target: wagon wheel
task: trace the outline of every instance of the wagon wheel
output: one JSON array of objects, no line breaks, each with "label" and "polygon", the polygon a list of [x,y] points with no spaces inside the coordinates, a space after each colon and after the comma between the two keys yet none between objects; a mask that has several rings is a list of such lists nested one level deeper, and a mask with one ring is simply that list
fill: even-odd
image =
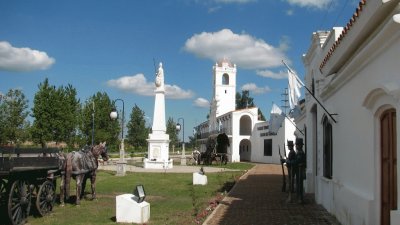
[{"label": "wagon wheel", "polygon": [[29,214],[31,203],[31,193],[29,185],[26,181],[20,180],[16,180],[18,181],[14,181],[10,189],[9,197],[8,202],[8,213],[11,223],[15,225],[24,224]]},{"label": "wagon wheel", "polygon": [[2,179],[0,181],[0,198],[3,198],[5,195],[7,191],[6,188],[7,184],[6,180]]},{"label": "wagon wheel", "polygon": [[6,205],[7,199],[6,201],[7,191],[7,183],[5,179],[0,179],[0,206],[2,206]]},{"label": "wagon wheel", "polygon": [[41,216],[44,216],[52,211],[55,202],[56,196],[55,187],[53,183],[53,182],[46,180],[40,187],[37,194],[36,201],[36,207],[38,211]]},{"label": "wagon wheel", "polygon": [[228,161],[228,157],[225,153],[223,156],[223,161],[224,165],[226,165]]}]

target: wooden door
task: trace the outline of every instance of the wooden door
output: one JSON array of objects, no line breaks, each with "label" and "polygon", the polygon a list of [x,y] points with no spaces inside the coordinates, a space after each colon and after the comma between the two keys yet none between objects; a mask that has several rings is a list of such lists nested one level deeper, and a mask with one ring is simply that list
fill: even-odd
[{"label": "wooden door", "polygon": [[397,209],[397,166],[396,143],[396,112],[393,108],[384,112],[381,117],[381,166],[382,164],[381,173],[381,225],[390,225],[390,211]]}]

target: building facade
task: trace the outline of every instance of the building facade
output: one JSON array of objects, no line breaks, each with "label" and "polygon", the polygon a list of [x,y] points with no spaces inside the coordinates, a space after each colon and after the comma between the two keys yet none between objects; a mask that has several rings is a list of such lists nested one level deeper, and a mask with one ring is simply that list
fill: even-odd
[{"label": "building facade", "polygon": [[400,224],[400,214],[398,205],[400,198],[397,158],[399,154],[400,123],[397,117],[400,107],[400,0],[370,1],[362,0],[350,20],[345,27],[335,27],[330,31],[321,31],[313,33],[310,47],[303,58],[306,71],[305,84],[322,104],[320,105],[310,94],[306,94],[306,101],[303,113],[295,122],[306,126],[307,168],[306,192],[314,193],[316,202],[321,204],[343,224],[353,225]]},{"label": "building facade", "polygon": [[[220,134],[224,133],[228,136],[230,145],[227,150],[228,160],[231,162],[238,162],[245,161],[280,164],[279,149],[283,157],[285,140],[294,140],[294,132],[295,128],[292,121],[285,117],[280,120],[275,129],[270,129],[270,121],[259,121],[258,107],[252,107],[236,110],[236,78],[237,74],[236,65],[224,59],[214,65],[213,70],[213,97],[211,101],[209,119],[195,127],[197,141],[200,147],[200,152],[205,152],[208,138],[215,138]],[[271,117],[275,116],[282,117],[283,115],[275,115],[272,112]]]}]

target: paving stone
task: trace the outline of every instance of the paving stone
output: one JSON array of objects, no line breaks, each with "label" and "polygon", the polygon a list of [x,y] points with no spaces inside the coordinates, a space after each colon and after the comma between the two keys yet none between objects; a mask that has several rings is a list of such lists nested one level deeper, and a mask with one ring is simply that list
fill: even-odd
[{"label": "paving stone", "polygon": [[[280,165],[264,164],[258,164],[250,170],[237,182],[233,188],[213,212],[202,225],[258,225],[262,224],[275,225],[340,225],[340,223],[320,205],[316,204],[312,194],[305,194],[303,204],[295,203],[287,203],[288,193],[281,191],[282,183],[282,171]],[[293,192],[293,199],[296,200],[296,194]]]}]

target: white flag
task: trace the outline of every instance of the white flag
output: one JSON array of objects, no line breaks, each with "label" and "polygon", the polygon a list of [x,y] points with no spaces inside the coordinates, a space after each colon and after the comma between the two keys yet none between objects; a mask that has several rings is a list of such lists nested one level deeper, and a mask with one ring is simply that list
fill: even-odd
[{"label": "white flag", "polygon": [[290,70],[288,70],[288,77],[289,85],[288,89],[289,101],[289,105],[291,109],[294,109],[297,104],[298,100],[299,99],[301,95],[300,88],[304,85],[297,76],[297,75]]},{"label": "white flag", "polygon": [[278,115],[282,114],[282,110],[274,103],[273,103],[271,111],[271,114],[278,114]]}]

